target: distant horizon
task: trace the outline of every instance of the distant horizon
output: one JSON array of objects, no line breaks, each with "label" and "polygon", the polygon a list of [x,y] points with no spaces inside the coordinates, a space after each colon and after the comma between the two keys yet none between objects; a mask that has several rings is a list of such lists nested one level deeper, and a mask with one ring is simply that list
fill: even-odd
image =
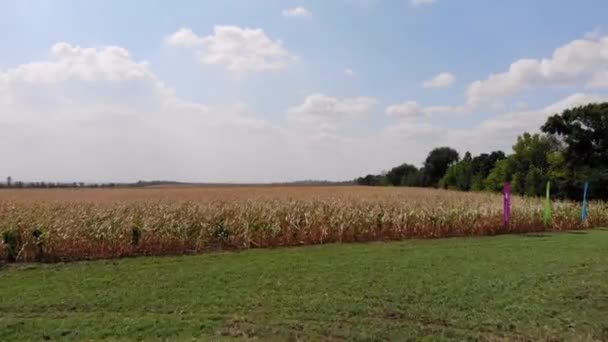
[{"label": "distant horizon", "polygon": [[[33,184],[43,183],[48,184],[70,184],[101,185],[107,185],[111,184],[122,185],[135,185],[140,183],[147,184],[154,183],[165,184],[188,185],[198,185],[202,186],[211,185],[265,185],[298,184],[304,184],[308,183],[315,184],[324,184],[322,183],[335,184],[351,183],[355,180],[332,181],[326,180],[306,180],[284,181],[257,183],[253,182],[249,183],[233,182],[188,182],[172,180],[148,180],[126,181],[77,181],[79,180],[71,181],[50,181],[28,180],[12,179],[12,184],[15,185],[16,183]],[[0,182],[0,185],[7,185],[6,178]]]}]

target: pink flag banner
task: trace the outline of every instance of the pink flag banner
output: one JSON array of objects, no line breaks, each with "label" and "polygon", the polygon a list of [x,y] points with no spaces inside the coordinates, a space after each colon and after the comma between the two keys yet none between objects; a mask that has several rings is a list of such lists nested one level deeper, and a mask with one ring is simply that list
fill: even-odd
[{"label": "pink flag banner", "polygon": [[511,210],[511,190],[510,183],[506,182],[504,185],[504,215],[503,220],[504,226],[507,230],[510,226]]}]

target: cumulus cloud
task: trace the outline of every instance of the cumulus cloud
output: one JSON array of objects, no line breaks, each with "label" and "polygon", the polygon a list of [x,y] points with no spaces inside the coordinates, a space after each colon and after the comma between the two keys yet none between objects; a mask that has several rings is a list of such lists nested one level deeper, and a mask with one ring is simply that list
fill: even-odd
[{"label": "cumulus cloud", "polygon": [[297,106],[288,109],[288,115],[290,119],[301,122],[309,122],[320,123],[335,122],[343,120],[348,120],[360,118],[371,113],[377,103],[376,99],[372,97],[361,97],[345,98],[341,99],[321,94],[313,94],[306,97],[303,103]]},{"label": "cumulus cloud", "polygon": [[188,28],[181,28],[166,39],[166,43],[170,46],[194,49],[201,64],[209,65],[220,65],[230,72],[241,73],[283,70],[296,59],[283,45],[280,40],[273,40],[261,29],[242,28],[237,26],[215,26],[212,34],[202,38]]},{"label": "cumulus cloud", "polygon": [[311,12],[305,8],[303,7],[294,7],[296,8],[287,9],[283,10],[282,15],[285,17],[297,17],[301,18],[305,17],[309,17],[311,16]]},{"label": "cumulus cloud", "polygon": [[179,30],[170,35],[166,39],[166,43],[171,46],[189,48],[200,46],[204,46],[205,40],[194,33],[191,29],[187,28],[180,28]]},{"label": "cumulus cloud", "polygon": [[410,0],[411,5],[416,7],[421,6],[427,6],[435,4],[438,1],[436,0]]},{"label": "cumulus cloud", "polygon": [[[608,95],[595,94],[575,93],[542,108],[499,113],[493,117],[481,121],[474,125],[462,128],[447,127],[439,125],[434,125],[429,122],[413,120],[401,120],[385,128],[378,140],[382,145],[383,151],[389,151],[397,146],[408,146],[407,153],[407,160],[414,161],[421,161],[431,148],[438,146],[453,146],[463,153],[467,151],[477,154],[499,149],[510,153],[517,136],[525,132],[538,132],[542,125],[550,115],[561,113],[565,109],[590,103],[608,101]],[[403,156],[401,160],[396,158],[395,163],[403,162]]]},{"label": "cumulus cloud", "polygon": [[560,113],[566,109],[595,102],[602,102],[608,100],[608,96],[596,94],[575,93],[566,97],[544,107],[536,109],[531,109],[502,113],[494,117],[482,121],[474,127],[468,132],[458,132],[453,138],[454,141],[460,141],[460,145],[476,152],[481,152],[479,148],[486,148],[487,145],[494,146],[509,152],[517,136],[525,132],[539,132],[540,128],[546,121],[549,116]]},{"label": "cumulus cloud", "polygon": [[455,81],[456,79],[454,75],[448,72],[444,72],[437,75],[431,79],[426,81],[423,83],[423,87],[428,88],[443,88],[451,86]]},{"label": "cumulus cloud", "polygon": [[414,101],[406,101],[402,103],[390,105],[386,108],[385,112],[388,116],[403,119],[421,118],[424,117],[428,118],[437,114],[449,114],[447,115],[459,114],[467,112],[469,108],[465,106],[438,105],[432,106],[423,106]]},{"label": "cumulus cloud", "polygon": [[19,65],[0,72],[0,145],[4,146],[0,174],[22,180],[68,181],[135,181],[139,179],[172,179],[186,181],[229,182],[263,182],[305,179],[351,179],[370,167],[369,161],[378,157],[360,158],[360,151],[374,151],[369,132],[350,131],[347,123],[367,117],[373,112],[376,100],[368,97],[338,98],[325,95],[311,95],[288,111],[298,120],[289,120],[282,125],[274,124],[262,119],[245,104],[210,105],[181,98],[158,78],[148,63],[136,59],[127,49],[111,46],[85,48],[61,42],[52,48],[47,59]]},{"label": "cumulus cloud", "polygon": [[351,68],[348,68],[344,69],[344,75],[349,77],[353,77],[355,74],[355,73]]},{"label": "cumulus cloud", "polygon": [[413,101],[407,101],[400,104],[388,106],[385,111],[388,116],[400,118],[410,118],[421,117],[426,115],[425,109],[418,104],[417,102]]},{"label": "cumulus cloud", "polygon": [[147,62],[136,58],[126,48],[114,46],[81,47],[67,43],[58,43],[50,49],[48,58],[15,66],[0,72],[0,146],[7,146],[2,152],[0,175],[26,180],[135,181],[139,179],[171,179],[187,181],[250,182],[284,181],[310,178],[342,180],[381,170],[405,162],[419,164],[432,147],[447,145],[478,153],[500,148],[508,151],[516,136],[525,131],[536,132],[547,116],[569,107],[597,101],[608,100],[608,96],[578,93],[539,109],[521,109],[515,112],[502,113],[478,123],[459,128],[449,127],[426,117],[461,110],[460,106],[424,106],[411,100],[385,108],[386,114],[396,118],[385,129],[371,125],[379,100],[369,96],[341,97],[313,93],[285,110],[286,120],[281,123],[272,123],[263,119],[245,104],[211,105],[181,98],[155,74]]},{"label": "cumulus cloud", "polygon": [[584,38],[590,40],[596,40],[601,38],[603,34],[603,32],[602,28],[598,26],[593,30],[586,33],[585,32]]},{"label": "cumulus cloud", "polygon": [[[92,48],[84,48],[60,42],[52,47],[49,59],[20,65],[0,73],[0,142],[4,146],[0,174],[11,175],[16,179],[33,180],[133,181],[139,179],[175,179],[208,181],[235,180],[262,180],[289,174],[291,166],[282,164],[272,164],[277,170],[275,174],[261,163],[286,156],[288,150],[275,147],[288,137],[283,130],[260,119],[241,106],[210,106],[180,98],[153,73],[146,62],[134,60],[127,49],[111,46]],[[244,163],[254,168],[248,176],[237,171]]]},{"label": "cumulus cloud", "polygon": [[608,35],[602,38],[574,40],[556,49],[550,58],[536,59],[520,59],[511,64],[506,72],[492,74],[484,80],[479,80],[472,83],[467,90],[467,103],[471,105],[494,101],[502,97],[515,94],[525,89],[542,86],[576,85],[581,83],[590,88],[608,88]]},{"label": "cumulus cloud", "polygon": [[132,60],[130,53],[126,49],[115,46],[109,46],[102,48],[83,48],[62,42],[54,45],[51,50],[51,61],[37,62],[22,65],[3,74],[6,82],[17,82],[40,83],[44,84],[62,82],[70,79],[118,81],[138,79],[153,78],[145,62],[136,62]]},{"label": "cumulus cloud", "polygon": [[[61,120],[65,121],[76,120],[90,120],[106,110],[116,115],[126,115],[132,112],[132,108],[138,106],[142,109],[155,106],[164,106],[172,101],[172,90],[164,85],[150,70],[146,61],[134,61],[129,51],[121,47],[109,46],[98,48],[84,48],[66,43],[57,43],[52,48],[49,60],[23,64],[0,74],[0,104],[5,110],[0,110],[0,122],[30,122],[39,123],[36,116],[45,113],[39,120]],[[103,101],[104,97],[112,98],[112,101]]]}]

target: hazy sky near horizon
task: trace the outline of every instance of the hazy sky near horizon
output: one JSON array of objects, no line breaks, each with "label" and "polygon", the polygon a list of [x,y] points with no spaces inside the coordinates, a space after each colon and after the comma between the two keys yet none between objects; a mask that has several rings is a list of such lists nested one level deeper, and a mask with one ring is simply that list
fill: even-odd
[{"label": "hazy sky near horizon", "polygon": [[476,154],[501,149],[509,153],[516,136],[526,131],[536,132],[547,116],[573,106],[608,99],[608,2],[604,0],[556,1],[417,0],[187,1],[134,1],[0,0],[0,177],[11,175],[13,179],[56,181],[129,181],[158,179],[207,182],[265,182],[310,179],[346,180],[408,162],[419,166],[430,149],[445,145]]}]

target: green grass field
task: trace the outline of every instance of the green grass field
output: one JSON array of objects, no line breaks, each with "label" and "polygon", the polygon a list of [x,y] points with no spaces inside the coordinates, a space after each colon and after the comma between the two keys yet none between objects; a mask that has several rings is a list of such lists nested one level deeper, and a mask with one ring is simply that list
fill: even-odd
[{"label": "green grass field", "polygon": [[47,265],[18,265],[0,269],[0,340],[126,339],[171,340],[254,338],[265,340],[356,340],[456,339],[507,340],[519,339],[608,340],[608,230],[556,234],[336,245],[159,258],[155,257]]}]

